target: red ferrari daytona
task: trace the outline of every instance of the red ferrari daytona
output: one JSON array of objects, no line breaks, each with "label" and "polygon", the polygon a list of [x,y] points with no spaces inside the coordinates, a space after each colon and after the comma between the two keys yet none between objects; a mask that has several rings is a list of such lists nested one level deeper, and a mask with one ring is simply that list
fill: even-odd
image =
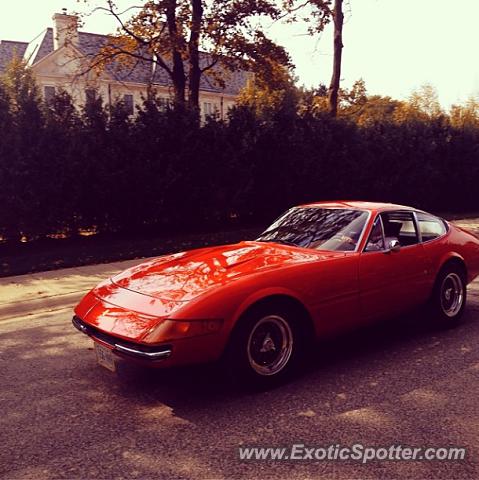
[{"label": "red ferrari daytona", "polygon": [[479,274],[479,239],[472,234],[426,212],[400,205],[351,201],[316,203],[290,208],[255,240],[231,245],[211,247],[162,256],[129,269],[101,283],[87,294],[75,309],[73,325],[93,339],[98,363],[114,371],[118,357],[157,367],[163,367],[221,360],[238,377],[263,385],[283,377],[294,368],[311,341],[406,311],[422,304],[429,304],[432,320],[443,326],[453,326],[459,322],[466,303],[466,285]]}]

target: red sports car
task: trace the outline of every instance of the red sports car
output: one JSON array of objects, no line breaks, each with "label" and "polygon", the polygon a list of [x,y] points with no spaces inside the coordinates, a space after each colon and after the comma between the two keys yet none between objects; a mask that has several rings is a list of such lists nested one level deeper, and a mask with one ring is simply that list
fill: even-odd
[{"label": "red sports car", "polygon": [[236,376],[264,384],[285,376],[295,366],[311,340],[357,327],[429,302],[432,319],[441,325],[452,326],[460,320],[466,302],[466,285],[479,274],[479,239],[472,234],[426,212],[400,205],[351,201],[311,203],[292,208],[280,217],[255,240],[231,245],[211,247],[162,256],[129,269],[101,283],[86,295],[75,309],[74,326],[93,339],[98,362],[114,371],[117,357],[134,360],[151,366],[162,367],[222,360]]}]

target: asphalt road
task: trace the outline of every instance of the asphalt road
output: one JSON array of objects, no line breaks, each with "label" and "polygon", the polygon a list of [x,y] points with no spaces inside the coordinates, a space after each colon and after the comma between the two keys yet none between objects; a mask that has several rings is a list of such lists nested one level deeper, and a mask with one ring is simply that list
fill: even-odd
[{"label": "asphalt road", "polygon": [[[223,385],[212,368],[198,368],[165,372],[144,370],[123,366],[116,375],[96,365],[90,341],[71,327],[69,309],[0,322],[0,476],[7,479],[34,478],[276,478],[435,478],[479,478],[479,296],[473,283],[464,325],[455,330],[438,332],[425,327],[423,317],[415,314],[320,345],[305,373],[289,384],[265,393],[243,393]],[[363,465],[352,462],[306,462],[239,461],[238,446],[245,445],[285,446],[296,443],[318,446],[361,443],[365,445],[466,446],[467,460],[451,462],[374,462]]]}]

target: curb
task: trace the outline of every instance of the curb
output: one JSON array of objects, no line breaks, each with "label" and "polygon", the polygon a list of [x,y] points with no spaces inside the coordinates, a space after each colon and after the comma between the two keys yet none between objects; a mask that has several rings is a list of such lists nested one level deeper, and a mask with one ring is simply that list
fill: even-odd
[{"label": "curb", "polygon": [[34,314],[36,315],[62,309],[72,307],[84,296],[86,292],[82,291],[80,292],[75,292],[59,295],[47,297],[42,297],[24,302],[18,302],[10,303],[0,307],[0,323],[9,320],[16,318]]}]

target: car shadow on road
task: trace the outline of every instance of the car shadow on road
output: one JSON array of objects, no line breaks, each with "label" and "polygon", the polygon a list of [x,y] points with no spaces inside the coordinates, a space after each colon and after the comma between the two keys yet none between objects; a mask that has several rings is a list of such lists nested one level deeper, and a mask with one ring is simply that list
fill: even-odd
[{"label": "car shadow on road", "polygon": [[[479,337],[479,323],[473,320],[474,310],[466,311],[465,322],[455,330],[438,330],[424,312],[420,310],[317,343],[300,371],[286,383],[277,386],[268,392],[255,391],[229,381],[217,365],[208,365],[165,370],[147,369],[122,363],[118,373],[119,393],[132,398],[140,392],[147,394],[154,401],[161,401],[173,406],[179,415],[188,415],[192,407],[196,409],[211,409],[213,404],[238,403],[241,399],[276,395],[294,396],[301,394],[305,404],[310,400],[328,406],[326,414],[333,414],[353,408],[361,408],[373,398],[377,401],[384,401],[409,391],[425,386],[435,378],[440,378],[450,373],[452,363],[456,362],[455,368],[465,368],[468,363],[479,361],[479,356],[463,343],[464,335],[472,345]],[[337,403],[338,397],[344,401]]]}]

